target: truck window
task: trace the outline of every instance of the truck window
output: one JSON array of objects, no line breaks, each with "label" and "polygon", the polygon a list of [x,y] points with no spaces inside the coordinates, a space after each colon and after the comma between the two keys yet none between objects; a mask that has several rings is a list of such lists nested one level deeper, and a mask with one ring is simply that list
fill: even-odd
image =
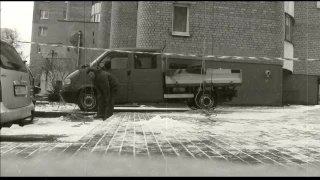
[{"label": "truck window", "polygon": [[137,69],[155,69],[157,68],[156,59],[156,55],[144,54],[135,54],[134,57],[134,68]]},{"label": "truck window", "polygon": [[127,69],[128,59],[128,54],[124,53],[109,53],[104,59],[100,61],[99,66],[103,69]]}]

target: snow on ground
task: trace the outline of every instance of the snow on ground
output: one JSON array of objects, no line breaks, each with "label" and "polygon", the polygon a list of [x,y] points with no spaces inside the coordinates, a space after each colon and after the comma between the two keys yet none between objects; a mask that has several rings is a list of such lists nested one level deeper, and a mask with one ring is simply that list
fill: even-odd
[{"label": "snow on ground", "polygon": [[[189,112],[185,113],[155,113],[156,116],[148,121],[144,121],[136,122],[135,124],[152,130],[156,132],[160,132],[165,135],[174,135],[178,136],[182,134],[189,139],[194,139],[206,137],[210,137],[210,135],[217,135],[221,137],[231,144],[236,144],[242,147],[252,149],[258,149],[261,147],[258,143],[263,142],[270,148],[285,148],[293,152],[301,152],[302,149],[307,148],[318,150],[320,149],[320,105],[315,106],[292,106],[284,108],[257,107],[235,108],[217,108],[215,112],[211,117],[207,117],[199,110],[193,114]],[[249,144],[245,146],[241,141]]]},{"label": "snow on ground", "polygon": [[175,136],[177,132],[175,128],[177,127],[181,130],[185,131],[186,132],[196,132],[196,128],[195,128],[194,124],[186,122],[180,121],[165,117],[164,118],[159,115],[156,116],[147,121],[142,121],[134,122],[134,125],[140,125],[144,128],[147,128],[155,133],[161,133],[166,132],[163,134],[167,135],[171,135]]},{"label": "snow on ground", "polygon": [[57,137],[57,141],[62,142],[75,142],[81,139],[85,135],[103,121],[96,120],[91,122],[72,122],[66,121],[61,117],[59,118],[40,118],[34,122],[34,124],[29,125],[22,127],[18,125],[13,125],[9,128],[1,128],[1,135],[13,136],[20,135],[22,139],[24,135],[32,135],[36,136],[47,135],[53,135]]},{"label": "snow on ground", "polygon": [[[38,111],[50,112],[51,111],[56,112],[54,111],[62,112],[60,111],[64,112],[81,111],[78,105],[69,103],[49,102],[51,103],[44,103],[46,104],[40,103],[36,104],[35,110]],[[176,106],[164,106],[162,105],[158,107],[142,105],[139,107],[115,107],[116,111],[118,108],[119,110],[132,109],[140,109],[153,110],[159,108],[184,109],[189,110],[184,106],[180,106],[182,107]]]},{"label": "snow on ground", "polygon": [[36,102],[35,110],[38,111],[44,111],[48,112],[53,111],[68,111],[79,110],[79,107],[75,104],[67,103],[51,102],[47,104],[37,103]]}]

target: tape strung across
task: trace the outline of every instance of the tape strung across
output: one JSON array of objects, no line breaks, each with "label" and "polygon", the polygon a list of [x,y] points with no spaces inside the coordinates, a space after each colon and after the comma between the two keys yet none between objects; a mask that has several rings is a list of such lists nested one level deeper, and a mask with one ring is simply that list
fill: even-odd
[{"label": "tape strung across", "polygon": [[[106,51],[111,50],[116,52],[135,53],[143,54],[162,55],[169,55],[167,56],[174,55],[188,57],[202,57],[202,55],[194,54],[187,54],[169,53],[162,53],[150,52],[132,51],[123,50],[111,49],[97,48],[79,47],[80,49],[97,50],[101,50]],[[266,60],[270,60],[275,59],[283,61],[287,60],[300,61],[320,61],[320,59],[308,59],[290,58],[277,58],[259,57],[247,57],[245,58],[254,59],[261,58]],[[71,46],[56,44],[51,44],[41,43],[22,41],[17,41],[18,43],[37,44],[41,46],[63,47],[72,48],[79,48],[75,46]],[[204,56],[204,58],[211,58],[215,57],[221,59],[225,59],[231,57],[233,57],[233,59],[242,59],[246,57],[236,56],[220,56],[220,57],[212,55],[206,55],[208,56]]]}]

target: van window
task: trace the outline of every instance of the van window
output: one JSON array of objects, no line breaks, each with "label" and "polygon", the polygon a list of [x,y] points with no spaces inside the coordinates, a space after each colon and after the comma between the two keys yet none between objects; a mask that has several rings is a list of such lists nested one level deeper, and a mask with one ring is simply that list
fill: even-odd
[{"label": "van window", "polygon": [[26,67],[22,60],[20,56],[13,47],[8,46],[4,45],[1,45],[1,57],[0,55],[1,61],[1,67],[6,68],[4,69],[9,69],[18,71],[27,72],[27,71]]},{"label": "van window", "polygon": [[137,69],[155,69],[157,68],[156,59],[156,55],[144,54],[135,54],[134,57],[134,68]]},{"label": "van window", "polygon": [[107,55],[104,59],[100,61],[99,66],[100,68],[105,69],[127,69],[128,59],[128,54],[126,53],[120,53],[114,52],[116,53],[111,53]]}]

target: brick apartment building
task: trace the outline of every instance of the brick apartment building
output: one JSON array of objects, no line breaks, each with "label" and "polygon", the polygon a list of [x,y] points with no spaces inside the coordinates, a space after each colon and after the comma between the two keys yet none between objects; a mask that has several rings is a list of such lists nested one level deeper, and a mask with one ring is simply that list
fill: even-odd
[{"label": "brick apartment building", "polygon": [[[96,47],[98,24],[97,20],[91,22],[91,17],[92,1],[35,1],[34,5],[32,33],[32,42],[51,44],[58,44],[78,47],[78,42],[80,38],[80,46],[85,47]],[[36,85],[41,84],[42,93],[46,93],[49,86],[47,82],[43,67],[46,61],[54,62],[63,65],[68,65],[66,68],[69,73],[75,70],[77,63],[81,64],[88,63],[86,59],[92,59],[96,57],[96,52],[85,50],[74,48],[48,46],[44,46],[32,44],[30,55],[30,66],[36,77]],[[80,30],[81,32],[79,37]]]},{"label": "brick apartment building", "polygon": [[[59,2],[50,2],[66,8],[66,21],[58,20],[58,24],[69,26],[73,23],[87,27],[92,24],[92,29],[98,40],[95,45],[102,48],[120,48],[129,47],[148,48],[152,47],[163,48],[163,52],[209,54],[218,55],[260,57],[277,57],[311,59],[320,59],[320,1],[298,1],[294,2],[272,1],[161,1],[111,1],[85,2],[70,1],[69,3]],[[234,99],[231,103],[239,105],[280,105],[284,103],[297,104],[318,104],[319,92],[320,61],[293,61],[293,72],[284,70],[281,63],[268,61],[262,62],[253,60],[245,62],[237,61],[231,62],[224,62],[208,61],[208,65],[217,68],[241,68],[243,72],[243,84],[239,91],[239,97]],[[53,31],[56,35],[49,36],[55,39],[57,35],[61,36],[61,43],[71,44],[65,41],[72,35],[70,28],[62,31]],[[39,23],[39,17],[34,16],[33,41],[37,41],[37,26],[46,22]],[[45,6],[46,2],[35,2],[35,13]],[[264,74],[266,70],[270,70],[273,74],[267,79]],[[55,8],[51,5],[53,13],[62,18],[63,13],[55,12]],[[88,41],[92,41],[92,33],[84,36]],[[84,47],[93,47],[92,42],[87,42]],[[84,24],[87,20],[99,21]],[[187,63],[195,64],[194,60]],[[85,18],[82,23],[80,17]],[[173,58],[168,61],[173,62]]]}]

